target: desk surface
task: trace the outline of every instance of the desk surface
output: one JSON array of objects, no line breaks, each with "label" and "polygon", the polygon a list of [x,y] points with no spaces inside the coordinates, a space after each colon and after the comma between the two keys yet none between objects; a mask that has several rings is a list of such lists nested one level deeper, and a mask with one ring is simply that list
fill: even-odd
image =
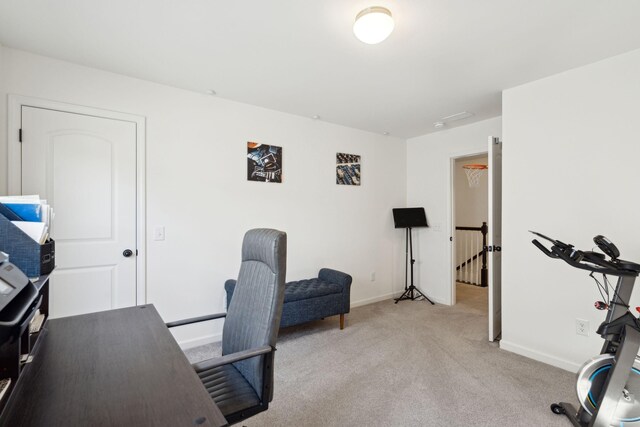
[{"label": "desk surface", "polygon": [[152,304],[64,318],[48,320],[34,352],[34,359],[23,371],[0,420],[1,426],[225,426],[226,422]]}]

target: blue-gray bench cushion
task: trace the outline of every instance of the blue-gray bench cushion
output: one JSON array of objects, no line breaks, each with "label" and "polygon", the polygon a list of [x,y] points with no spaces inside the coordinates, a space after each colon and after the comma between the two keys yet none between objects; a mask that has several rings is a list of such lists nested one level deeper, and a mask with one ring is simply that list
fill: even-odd
[{"label": "blue-gray bench cushion", "polygon": [[[326,268],[319,270],[318,278],[300,280],[286,283],[283,310],[280,327],[287,327],[340,314],[347,314],[350,310],[350,288],[352,281],[352,277],[346,273]],[[230,304],[235,288],[236,280],[226,280],[225,287],[227,298],[227,308]]]},{"label": "blue-gray bench cushion", "polygon": [[316,278],[312,279],[308,279],[287,283],[285,287],[285,294],[284,301],[285,303],[332,294],[337,294],[342,293],[343,286],[333,283],[326,282]]}]

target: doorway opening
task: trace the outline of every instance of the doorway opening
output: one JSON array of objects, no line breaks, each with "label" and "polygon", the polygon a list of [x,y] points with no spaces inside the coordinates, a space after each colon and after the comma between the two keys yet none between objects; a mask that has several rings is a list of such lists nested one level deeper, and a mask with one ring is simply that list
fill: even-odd
[{"label": "doorway opening", "polygon": [[453,161],[452,210],[452,215],[454,251],[453,255],[454,271],[453,299],[454,303],[462,304],[466,310],[477,311],[487,314],[488,308],[487,258],[484,248],[487,244],[488,216],[489,203],[488,194],[488,177],[487,170],[479,167],[479,165],[488,166],[488,153],[457,158]]},{"label": "doorway opening", "polygon": [[[466,296],[470,301],[476,298],[475,308],[486,310],[488,321],[488,338],[491,342],[500,340],[502,327],[501,284],[501,251],[502,161],[502,142],[499,137],[488,136],[487,151],[469,151],[450,156],[449,192],[450,196],[450,240],[452,244],[450,254],[450,267],[451,305],[455,305],[458,298],[463,301]],[[456,228],[463,227],[479,233],[467,240],[457,235]],[[470,295],[466,291],[474,292],[474,288],[462,287],[462,285],[474,285],[486,283],[485,291],[476,291]],[[469,175],[465,173],[464,164],[475,164]],[[462,221],[476,222],[475,226],[469,226]],[[480,169],[487,172],[479,175],[475,173]],[[469,273],[461,272],[464,268],[469,268]],[[476,183],[470,178],[478,178]],[[487,222],[484,228],[482,222]]]}]

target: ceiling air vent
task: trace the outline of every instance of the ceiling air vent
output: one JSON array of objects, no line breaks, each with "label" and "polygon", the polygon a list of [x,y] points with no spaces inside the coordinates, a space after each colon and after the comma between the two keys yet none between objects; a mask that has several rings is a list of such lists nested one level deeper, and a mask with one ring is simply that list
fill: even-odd
[{"label": "ceiling air vent", "polygon": [[441,118],[441,121],[446,123],[447,122],[452,122],[465,119],[473,116],[475,114],[468,112],[464,111],[459,113],[454,114]]}]

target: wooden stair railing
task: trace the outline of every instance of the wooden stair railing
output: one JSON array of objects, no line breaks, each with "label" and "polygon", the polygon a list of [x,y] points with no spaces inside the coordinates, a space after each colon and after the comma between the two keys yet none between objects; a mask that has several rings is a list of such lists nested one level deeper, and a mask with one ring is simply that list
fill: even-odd
[{"label": "wooden stair railing", "polygon": [[[456,280],[460,282],[485,287],[488,285],[487,255],[487,239],[488,227],[485,221],[482,226],[478,227],[456,226],[456,244],[464,248],[464,251],[466,260],[460,263],[456,268]],[[481,258],[481,263],[476,261]]]}]

